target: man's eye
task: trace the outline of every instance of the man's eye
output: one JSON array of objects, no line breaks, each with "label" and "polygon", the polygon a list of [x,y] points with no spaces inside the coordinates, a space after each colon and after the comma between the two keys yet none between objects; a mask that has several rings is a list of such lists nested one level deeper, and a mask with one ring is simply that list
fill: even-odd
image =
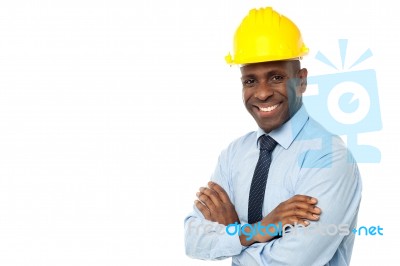
[{"label": "man's eye", "polygon": [[275,75],[271,77],[271,80],[275,82],[283,81],[284,79],[284,77],[280,75]]},{"label": "man's eye", "polygon": [[243,85],[248,85],[246,86],[251,85],[255,83],[255,80],[253,79],[247,79],[243,81],[242,80]]}]

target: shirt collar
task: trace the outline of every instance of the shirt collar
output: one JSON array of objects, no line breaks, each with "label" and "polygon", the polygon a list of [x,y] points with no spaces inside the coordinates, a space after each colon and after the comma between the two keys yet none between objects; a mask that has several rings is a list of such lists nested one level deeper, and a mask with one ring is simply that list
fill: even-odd
[{"label": "shirt collar", "polygon": [[265,134],[270,136],[281,146],[286,149],[288,149],[295,138],[300,131],[303,127],[309,118],[308,114],[303,104],[300,109],[285,123],[280,127],[271,131],[268,135],[263,129],[259,128],[257,132],[257,147],[259,147],[258,141],[260,136]]}]

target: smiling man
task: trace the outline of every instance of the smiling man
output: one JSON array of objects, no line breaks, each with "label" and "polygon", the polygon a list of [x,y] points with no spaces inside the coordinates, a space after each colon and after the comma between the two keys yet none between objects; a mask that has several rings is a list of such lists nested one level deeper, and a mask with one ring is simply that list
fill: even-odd
[{"label": "smiling man", "polygon": [[[308,52],[297,27],[292,21],[269,8],[252,9],[236,31],[234,42],[234,58],[230,54],[225,58],[230,65],[240,65],[243,100],[246,108],[258,125],[258,129],[243,136],[232,142],[220,155],[216,169],[208,185],[199,189],[193,212],[185,218],[185,240],[186,254],[196,259],[213,260],[232,257],[232,265],[349,265],[354,239],[351,229],[355,227],[361,196],[361,181],[356,163],[340,138],[329,133],[310,117],[302,103],[302,97],[307,85],[307,70],[301,67],[299,59]],[[240,228],[232,233],[229,228]],[[287,225],[282,228],[277,225]]]}]

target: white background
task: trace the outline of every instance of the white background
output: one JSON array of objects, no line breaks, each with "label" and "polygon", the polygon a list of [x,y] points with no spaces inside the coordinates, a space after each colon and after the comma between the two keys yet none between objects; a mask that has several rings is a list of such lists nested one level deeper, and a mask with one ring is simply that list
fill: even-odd
[{"label": "white background", "polygon": [[397,126],[399,107],[398,69],[399,47],[396,37],[400,25],[394,1],[189,1],[178,0],[160,1],[92,1],[86,0],[52,1],[1,1],[0,6],[0,265],[230,265],[230,260],[215,263],[192,260],[184,256],[183,219],[191,210],[196,190],[207,183],[220,151],[234,139],[257,127],[242,105],[238,68],[226,66],[223,58],[231,48],[233,32],[250,8],[270,5],[293,20],[302,30],[304,40],[312,51],[302,64],[307,67],[310,75],[336,73],[313,58],[319,49],[340,65],[337,42],[339,38],[349,39],[349,60],[355,59],[369,47],[375,55],[357,68],[375,69],[378,83],[383,130],[358,136],[362,142],[378,147],[382,153],[381,164],[360,164],[364,186],[359,225],[384,227],[384,236],[358,236],[355,243],[351,265],[394,265],[397,260],[398,225],[394,216],[398,210],[398,175],[396,170],[399,130]]}]

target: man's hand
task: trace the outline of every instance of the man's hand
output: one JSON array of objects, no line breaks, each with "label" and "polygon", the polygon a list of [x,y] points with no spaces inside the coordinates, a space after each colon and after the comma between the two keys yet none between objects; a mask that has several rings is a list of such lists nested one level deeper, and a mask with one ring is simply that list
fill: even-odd
[{"label": "man's hand", "polygon": [[[303,195],[296,195],[288,200],[281,203],[265,217],[260,221],[262,226],[267,226],[271,224],[275,224],[278,229],[278,223],[281,222],[283,227],[286,225],[292,225],[296,224],[306,226],[307,226],[311,223],[308,221],[315,221],[319,220],[319,216],[321,213],[321,209],[317,207],[316,208],[317,200],[318,199]],[[250,241],[247,241],[245,236],[240,236],[241,243],[245,246],[248,246],[256,242],[266,242],[271,240],[277,232],[263,232],[266,234],[264,235],[257,233]],[[270,227],[272,229],[274,228]]]},{"label": "man's hand", "polygon": [[208,187],[201,187],[196,194],[199,200],[195,200],[195,205],[200,211],[206,219],[211,221],[226,225],[232,224],[239,221],[239,219],[236,211],[227,194],[223,188],[217,184],[210,181],[208,183]]}]

